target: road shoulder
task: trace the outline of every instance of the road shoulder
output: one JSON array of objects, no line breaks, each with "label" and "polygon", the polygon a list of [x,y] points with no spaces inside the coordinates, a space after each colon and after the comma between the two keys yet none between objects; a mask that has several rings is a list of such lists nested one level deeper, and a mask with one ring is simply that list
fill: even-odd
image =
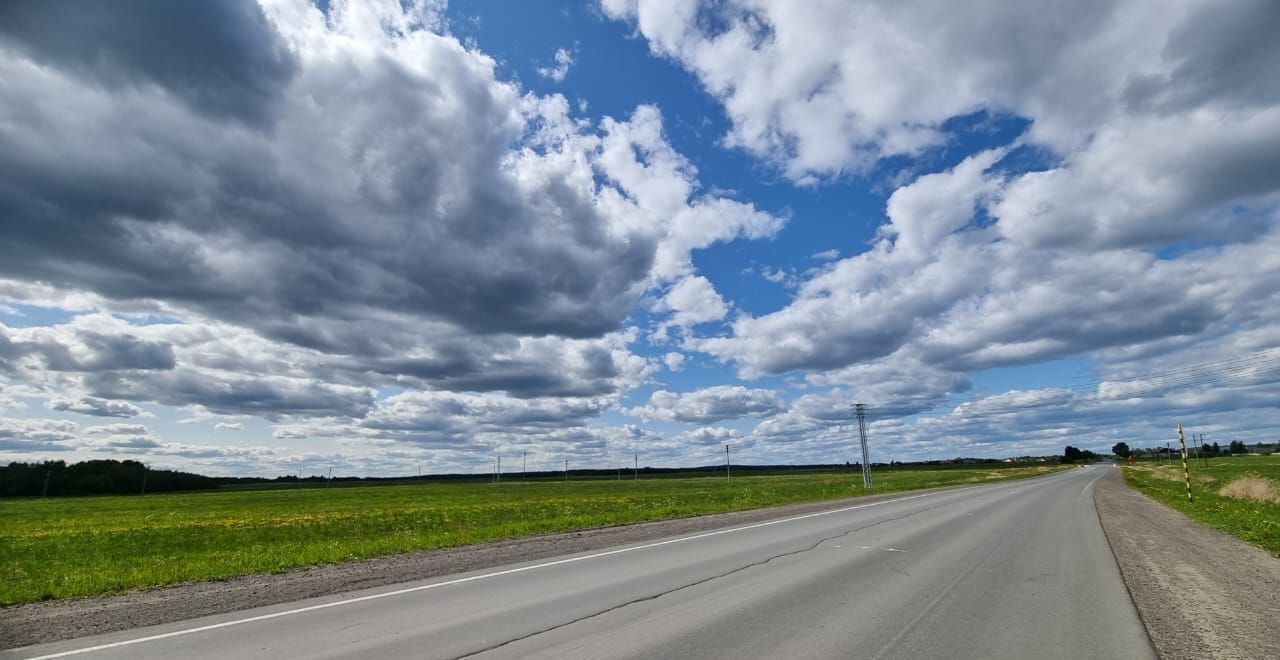
[{"label": "road shoulder", "polygon": [[1219,658],[1225,659],[1280,658],[1280,560],[1235,538],[1203,526],[1125,486],[1119,470],[1112,470],[1096,484],[1094,498],[1097,512],[1124,579],[1159,656],[1165,660]]}]

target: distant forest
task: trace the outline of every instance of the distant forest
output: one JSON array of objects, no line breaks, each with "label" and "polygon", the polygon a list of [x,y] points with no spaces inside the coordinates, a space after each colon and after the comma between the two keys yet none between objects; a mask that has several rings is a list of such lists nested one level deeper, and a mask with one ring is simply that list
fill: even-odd
[{"label": "distant forest", "polygon": [[[180,471],[146,468],[140,461],[90,460],[69,465],[63,461],[32,463],[16,462],[0,466],[0,497],[23,497],[99,495],[136,495],[165,492],[207,490],[224,488],[236,490],[287,487],[315,487],[436,482],[488,482],[495,476],[491,473],[464,473],[377,477],[341,477],[285,475],[274,477],[212,477]],[[633,474],[631,467],[598,469],[589,468],[560,471],[503,472],[502,479],[560,480],[565,478],[580,479],[619,479]],[[874,468],[942,469],[961,468],[973,464],[991,464],[1011,467],[1019,463],[1053,461],[1056,457],[1023,457],[1014,464],[991,458],[959,458],[908,463],[893,461],[889,463],[872,463]],[[855,471],[861,469],[858,463],[800,465],[733,465],[733,474],[776,474],[818,471]],[[640,478],[674,478],[723,475],[723,464],[691,467],[640,467],[635,471]],[[1073,447],[1067,457],[1083,458]],[[1085,452],[1090,458],[1097,457],[1091,452]]]},{"label": "distant forest", "polygon": [[13,463],[0,467],[0,497],[126,494],[213,489],[218,487],[218,481],[213,478],[185,472],[147,468],[138,461],[90,460],[69,465],[62,461],[49,461],[41,463]]}]

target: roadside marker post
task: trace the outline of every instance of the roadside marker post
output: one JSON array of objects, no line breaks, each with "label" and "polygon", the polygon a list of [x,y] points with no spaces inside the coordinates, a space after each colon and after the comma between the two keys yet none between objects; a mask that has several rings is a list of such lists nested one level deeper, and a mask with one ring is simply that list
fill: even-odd
[{"label": "roadside marker post", "polygon": [[726,480],[729,481],[730,479],[730,452],[729,445],[727,444],[725,445],[726,465]]},{"label": "roadside marker post", "polygon": [[1189,503],[1194,503],[1194,499],[1192,493],[1189,471],[1187,460],[1187,452],[1185,438],[1182,425],[1178,422],[1177,427],[1181,448],[1181,455],[1184,472],[1184,477],[1186,485],[1186,490]]}]

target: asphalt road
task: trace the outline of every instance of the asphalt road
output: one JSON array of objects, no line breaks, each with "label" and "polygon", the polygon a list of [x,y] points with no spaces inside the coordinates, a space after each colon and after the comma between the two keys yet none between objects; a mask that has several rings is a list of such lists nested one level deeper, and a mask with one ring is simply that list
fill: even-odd
[{"label": "asphalt road", "polygon": [[1154,653],[1099,525],[1091,496],[1092,482],[1111,467],[1091,467],[1034,479],[920,494],[729,529],[485,571],[0,653],[2,657],[167,658],[600,658],[1154,658]]}]

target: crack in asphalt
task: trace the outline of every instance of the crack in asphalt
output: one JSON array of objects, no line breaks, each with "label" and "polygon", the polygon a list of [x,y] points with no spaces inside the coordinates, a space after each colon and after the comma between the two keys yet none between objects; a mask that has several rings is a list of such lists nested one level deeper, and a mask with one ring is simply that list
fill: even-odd
[{"label": "crack in asphalt", "polygon": [[474,657],[497,649],[616,611],[640,603],[655,600],[674,593],[730,576],[743,571],[766,565],[773,561],[814,551],[824,543],[845,537],[854,533],[930,511],[953,503],[948,502],[938,504],[847,530],[837,534],[819,539],[808,547],[777,554],[724,572],[654,594],[638,598],[583,616],[455,657],[453,660],[461,660]]}]

